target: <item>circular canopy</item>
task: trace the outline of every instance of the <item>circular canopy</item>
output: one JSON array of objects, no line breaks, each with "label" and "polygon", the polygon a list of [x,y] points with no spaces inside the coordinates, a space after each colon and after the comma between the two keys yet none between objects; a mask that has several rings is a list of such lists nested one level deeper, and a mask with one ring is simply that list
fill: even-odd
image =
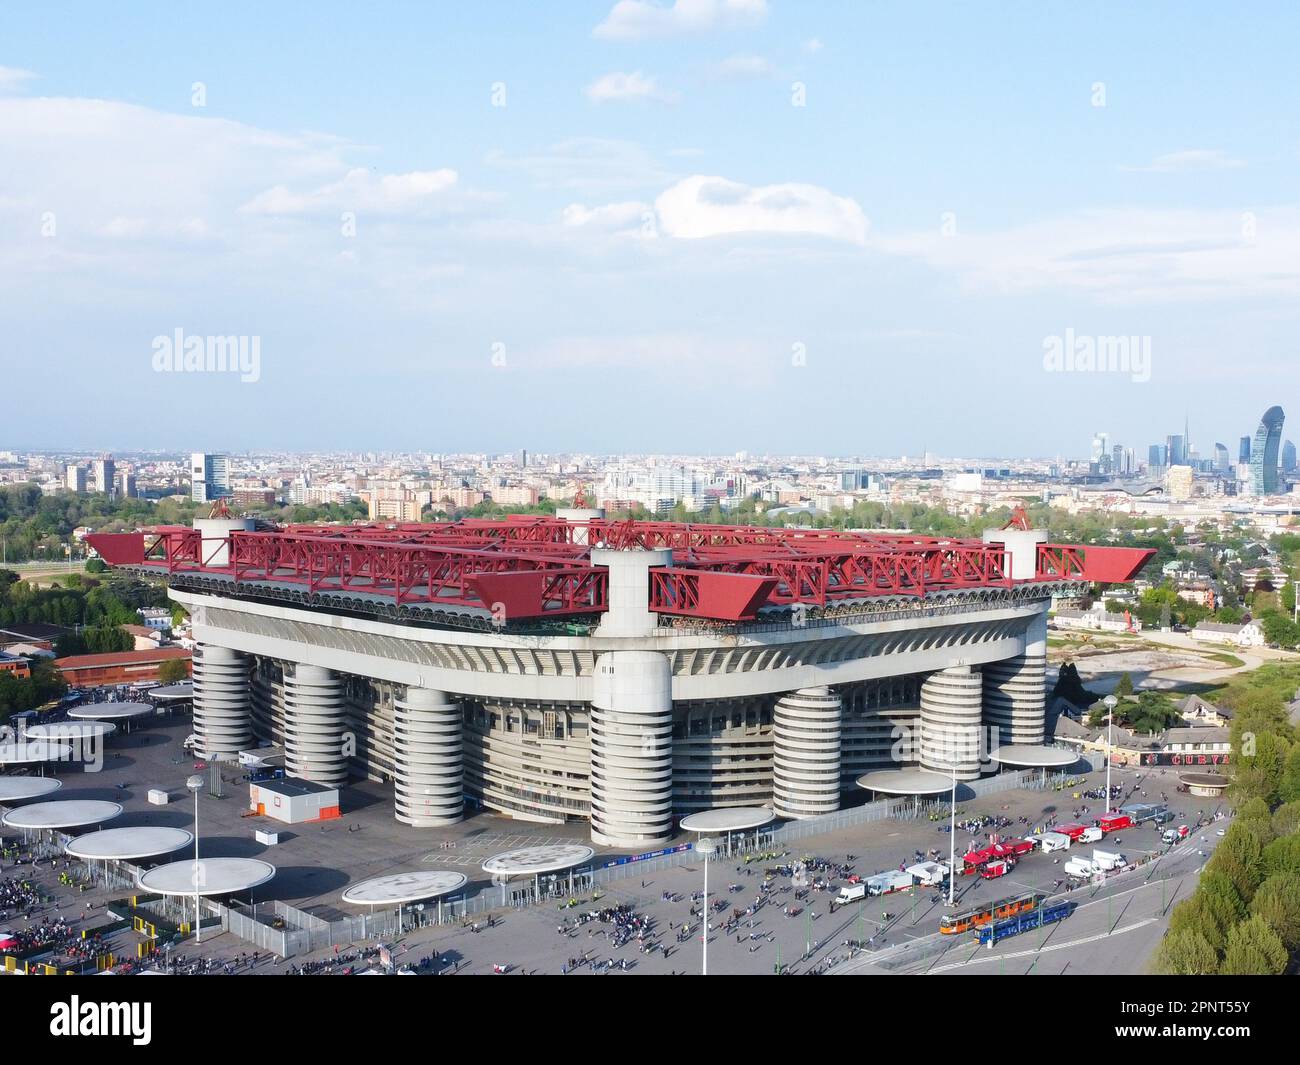
[{"label": "circular canopy", "polygon": [[1226,788],[1230,782],[1227,777],[1220,774],[1208,772],[1190,772],[1179,775],[1179,782],[1187,785],[1206,788]]},{"label": "circular canopy", "polygon": [[62,787],[62,781],[53,777],[20,777],[0,776],[0,802],[23,801],[52,793]]},{"label": "circular canopy", "polygon": [[528,847],[505,852],[490,857],[482,865],[483,870],[491,874],[537,874],[568,869],[589,860],[595,853],[593,848],[578,844]]},{"label": "circular canopy", "polygon": [[191,832],[175,828],[142,826],[102,830],[77,837],[65,847],[65,852],[72,857],[91,860],[129,860],[146,858],[170,853],[193,842]]},{"label": "circular canopy", "polygon": [[273,865],[256,859],[240,858],[211,858],[198,860],[183,860],[156,867],[140,875],[137,880],[142,889],[165,895],[226,895],[250,890],[272,879],[277,871]]},{"label": "circular canopy", "polygon": [[41,741],[37,742],[21,742],[0,744],[0,765],[9,764],[28,764],[62,760],[70,757],[72,749],[69,744]]},{"label": "circular canopy", "polygon": [[430,870],[395,874],[369,879],[348,887],[342,894],[342,900],[346,903],[372,905],[393,905],[440,897],[456,891],[467,882],[467,875],[456,872]]},{"label": "circular canopy", "polygon": [[735,808],[718,808],[689,815],[681,820],[680,827],[686,831],[699,832],[731,832],[760,827],[767,824],[775,818],[773,811],[760,807],[737,807]]},{"label": "circular canopy", "polygon": [[952,778],[947,775],[922,769],[907,769],[895,770],[891,769],[872,772],[858,778],[856,784],[862,788],[893,795],[929,795],[952,792],[953,787]]},{"label": "circular canopy", "polygon": [[89,739],[107,736],[116,731],[117,726],[110,722],[98,720],[82,720],[32,726],[25,731],[28,738],[35,740],[50,740],[68,742],[79,742]]},{"label": "circular canopy", "polygon": [[151,699],[159,701],[176,701],[193,699],[194,690],[192,682],[184,682],[150,689],[147,694]]},{"label": "circular canopy", "polygon": [[100,800],[69,799],[37,803],[11,811],[3,817],[3,824],[12,828],[35,829],[55,829],[85,827],[114,819],[122,813],[123,807],[118,803]]},{"label": "circular canopy", "polygon": [[117,720],[135,718],[156,713],[156,708],[151,704],[146,702],[124,701],[84,704],[68,711],[68,717],[76,719],[88,719]]},{"label": "circular canopy", "polygon": [[1062,768],[1073,764],[1080,759],[1076,751],[1061,748],[1023,744],[999,747],[988,754],[991,760],[1009,766],[1040,768]]}]

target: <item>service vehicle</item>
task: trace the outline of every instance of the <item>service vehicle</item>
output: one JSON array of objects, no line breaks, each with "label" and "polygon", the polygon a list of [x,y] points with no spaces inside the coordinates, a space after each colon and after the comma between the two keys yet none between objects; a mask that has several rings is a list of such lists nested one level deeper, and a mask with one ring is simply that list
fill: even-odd
[{"label": "service vehicle", "polygon": [[866,896],[867,892],[866,884],[860,882],[853,884],[849,884],[842,887],[840,892],[835,900],[836,904],[841,905],[860,900]]},{"label": "service vehicle", "polygon": [[1014,858],[1000,858],[987,863],[980,868],[979,875],[984,879],[992,879],[1001,877],[1009,873],[1016,863]]},{"label": "service vehicle", "polygon": [[951,867],[946,863],[931,861],[925,861],[908,867],[906,871],[914,878],[914,882],[921,886],[938,886],[947,880]]},{"label": "service vehicle", "polygon": [[1051,832],[1043,834],[1040,838],[1040,847],[1044,854],[1056,851],[1069,849],[1072,841],[1070,837],[1062,833]]},{"label": "service vehicle", "polygon": [[1121,853],[1098,849],[1094,849],[1092,855],[1093,865],[1102,871],[1108,872],[1123,867],[1128,864],[1125,856]]},{"label": "service vehicle", "polygon": [[1031,852],[1034,848],[1034,843],[1026,839],[1010,839],[1000,841],[991,847],[997,857],[1019,857]]},{"label": "service vehicle", "polygon": [[1088,826],[1079,837],[1077,842],[1084,844],[1096,842],[1102,839],[1105,833],[1102,828],[1095,826]]},{"label": "service vehicle", "polygon": [[865,880],[866,894],[873,897],[886,895],[912,887],[913,883],[912,875],[905,870],[894,870],[873,875]]},{"label": "service vehicle", "polygon": [[1077,842],[1088,827],[1077,823],[1067,823],[1054,826],[1054,832],[1068,836],[1073,842]]},{"label": "service vehicle", "polygon": [[1132,827],[1135,823],[1130,815],[1122,813],[1110,813],[1102,816],[1096,821],[1096,825],[1104,832],[1109,833]]},{"label": "service vehicle", "polygon": [[1062,867],[1067,876],[1076,879],[1090,879],[1099,871],[1093,862],[1080,856],[1071,859]]}]

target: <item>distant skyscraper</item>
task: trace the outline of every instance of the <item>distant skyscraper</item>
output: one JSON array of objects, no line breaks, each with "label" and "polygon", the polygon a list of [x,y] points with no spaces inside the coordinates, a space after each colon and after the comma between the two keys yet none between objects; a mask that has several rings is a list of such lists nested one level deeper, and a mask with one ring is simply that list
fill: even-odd
[{"label": "distant skyscraper", "polygon": [[1281,463],[1283,471],[1289,473],[1295,472],[1297,461],[1297,453],[1295,444],[1289,440],[1284,443],[1281,453]]},{"label": "distant skyscraper", "polygon": [[77,493],[83,493],[87,491],[87,476],[85,467],[74,464],[68,464],[65,471],[65,483],[68,490]]},{"label": "distant skyscraper", "polygon": [[109,455],[92,461],[92,491],[113,497],[115,491],[115,463]]},{"label": "distant skyscraper", "polygon": [[1123,446],[1117,444],[1112,447],[1111,458],[1111,474],[1118,475],[1128,472],[1124,469],[1124,450]]},{"label": "distant skyscraper", "polygon": [[1239,463],[1245,464],[1249,463],[1251,455],[1251,439],[1248,435],[1240,437],[1239,452]]},{"label": "distant skyscraper", "polygon": [[1165,468],[1168,464],[1168,454],[1166,445],[1158,444],[1154,444],[1149,446],[1148,466],[1152,468]]},{"label": "distant skyscraper", "polygon": [[229,463],[227,456],[218,454],[193,453],[191,457],[191,499],[198,502],[207,502],[230,494]]},{"label": "distant skyscraper", "polygon": [[1255,495],[1275,495],[1280,489],[1280,483],[1278,467],[1281,435],[1285,414],[1280,406],[1273,406],[1266,411],[1256,432],[1252,446],[1250,462],[1250,484]]},{"label": "distant skyscraper", "polygon": [[1227,474],[1230,470],[1230,458],[1228,449],[1223,443],[1215,443],[1215,471],[1220,474]]},{"label": "distant skyscraper", "polygon": [[1185,439],[1182,435],[1169,435],[1166,442],[1167,462],[1169,466],[1184,465],[1186,460]]}]

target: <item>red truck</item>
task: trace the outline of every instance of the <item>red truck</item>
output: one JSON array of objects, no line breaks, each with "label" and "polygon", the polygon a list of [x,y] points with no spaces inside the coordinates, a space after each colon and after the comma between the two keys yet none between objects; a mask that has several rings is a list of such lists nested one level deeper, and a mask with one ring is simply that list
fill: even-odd
[{"label": "red truck", "polygon": [[1105,832],[1109,833],[1133,827],[1134,822],[1128,814],[1108,814],[1099,818],[1095,824]]},{"label": "red truck", "polygon": [[1011,871],[1015,864],[1015,859],[1007,857],[988,862],[980,868],[979,875],[985,879],[994,879],[1005,875]]},{"label": "red truck", "polygon": [[1009,839],[997,843],[990,849],[994,852],[996,857],[1018,857],[1030,852],[1034,849],[1034,844],[1028,840],[1022,839]]},{"label": "red truck", "polygon": [[964,876],[975,872],[986,863],[999,856],[994,847],[988,847],[978,850],[969,852],[962,857],[963,866],[961,871]]},{"label": "red truck", "polygon": [[1051,830],[1067,836],[1073,841],[1077,841],[1082,834],[1086,831],[1087,826],[1075,823],[1068,823],[1054,826]]}]

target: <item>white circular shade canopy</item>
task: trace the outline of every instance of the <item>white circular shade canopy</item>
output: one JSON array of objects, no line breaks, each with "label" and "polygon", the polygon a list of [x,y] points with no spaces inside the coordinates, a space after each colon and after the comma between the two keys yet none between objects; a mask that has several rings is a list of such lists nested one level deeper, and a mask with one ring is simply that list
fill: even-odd
[{"label": "white circular shade canopy", "polygon": [[859,787],[886,794],[915,796],[947,793],[953,790],[952,776],[921,769],[877,770],[859,777],[856,782]]},{"label": "white circular shade canopy", "polygon": [[1003,765],[1034,768],[1062,768],[1073,764],[1079,760],[1079,755],[1076,751],[1060,748],[1025,744],[1027,745],[1010,745],[997,748],[988,754],[990,759]]},{"label": "white circular shade canopy", "polygon": [[695,832],[737,832],[760,827],[769,823],[776,817],[772,810],[760,807],[736,807],[734,808],[718,808],[689,815],[681,820],[680,826],[683,830]]},{"label": "white circular shade canopy", "polygon": [[70,718],[84,720],[120,720],[141,717],[156,713],[156,708],[150,703],[130,701],[84,704],[67,711]]},{"label": "white circular shade canopy", "polygon": [[50,794],[62,787],[62,781],[53,777],[20,777],[0,776],[0,803],[28,800]]},{"label": "white circular shade canopy", "polygon": [[396,874],[372,878],[350,886],[341,894],[344,903],[366,905],[395,905],[440,897],[456,891],[465,885],[468,879],[464,873],[431,870]]},{"label": "white circular shade canopy", "polygon": [[250,890],[271,880],[277,871],[273,865],[256,859],[240,858],[211,858],[198,860],[183,860],[156,867],[140,875],[138,881],[141,889],[165,895],[198,895],[211,896],[233,894]]},{"label": "white circular shade canopy", "polygon": [[190,700],[194,695],[194,688],[192,682],[184,682],[150,689],[148,694],[151,699],[164,702]]},{"label": "white circular shade canopy", "polygon": [[192,833],[181,829],[162,827],[142,826],[102,830],[82,835],[73,840],[64,849],[69,856],[85,860],[130,860],[147,858],[170,853],[193,842]]},{"label": "white circular shade canopy", "polygon": [[119,803],[100,800],[69,799],[38,803],[18,808],[3,816],[3,824],[11,828],[30,829],[56,829],[86,827],[111,820],[122,814],[123,808]]},{"label": "white circular shade canopy", "polygon": [[26,730],[26,737],[31,740],[77,743],[90,739],[108,736],[117,730],[117,726],[111,722],[99,720],[79,720],[32,726]]},{"label": "white circular shade canopy", "polygon": [[489,858],[482,865],[483,870],[491,874],[513,875],[520,874],[538,874],[569,869],[590,860],[595,853],[593,848],[578,844],[565,844],[524,848],[500,853]]},{"label": "white circular shade canopy", "polygon": [[0,765],[31,764],[63,760],[69,758],[72,752],[71,745],[64,743],[52,743],[44,741],[0,743]]}]

